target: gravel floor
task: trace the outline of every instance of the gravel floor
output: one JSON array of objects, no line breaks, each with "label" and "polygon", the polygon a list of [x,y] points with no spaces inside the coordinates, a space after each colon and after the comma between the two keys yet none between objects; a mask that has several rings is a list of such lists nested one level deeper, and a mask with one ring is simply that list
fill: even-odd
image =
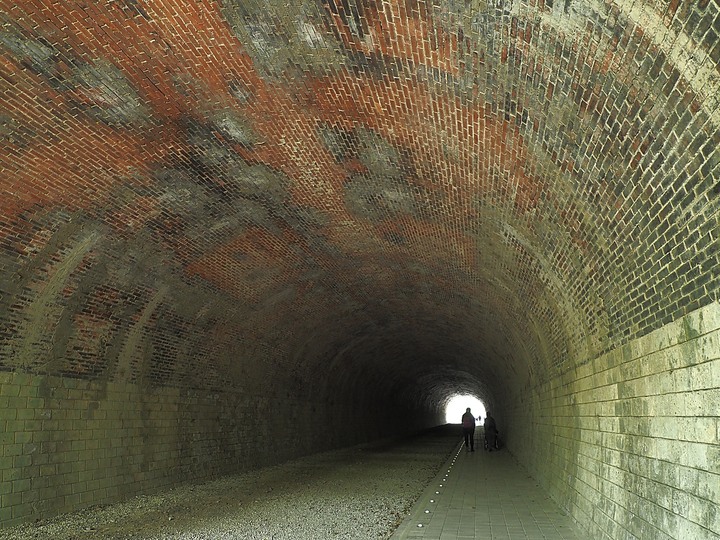
[{"label": "gravel floor", "polygon": [[386,539],[394,531],[459,441],[452,431],[440,428],[408,440],[347,449],[315,455],[284,464],[199,484],[188,485],[150,496],[139,496],[122,503],[94,508],[27,525],[0,530],[0,540],[35,540],[206,539],[210,540],[235,539],[261,540]]}]

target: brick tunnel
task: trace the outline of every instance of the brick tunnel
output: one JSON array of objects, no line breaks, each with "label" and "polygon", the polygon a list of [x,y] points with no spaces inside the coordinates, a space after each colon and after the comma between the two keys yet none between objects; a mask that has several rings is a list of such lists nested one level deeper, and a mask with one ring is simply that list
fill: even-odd
[{"label": "brick tunnel", "polygon": [[435,0],[152,0],[80,1],[1,0],[0,21],[0,383],[1,524],[13,525],[186,482],[249,469],[443,424],[446,403],[456,394],[476,395],[496,415],[511,454],[593,539],[609,529],[631,536],[640,513],[668,538],[718,538],[720,534],[720,6],[716,0]]}]

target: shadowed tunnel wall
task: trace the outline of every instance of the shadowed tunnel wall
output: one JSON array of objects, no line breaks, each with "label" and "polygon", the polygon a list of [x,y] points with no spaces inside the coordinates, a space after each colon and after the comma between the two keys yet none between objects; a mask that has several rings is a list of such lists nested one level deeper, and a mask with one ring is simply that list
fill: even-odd
[{"label": "shadowed tunnel wall", "polygon": [[720,533],[720,322],[718,254],[720,199],[720,12],[717,1],[486,0],[301,0],[134,0],[107,2],[0,0],[0,131],[0,522],[11,525],[200,479],[424,428],[444,422],[444,405],[454,393],[474,393],[494,412],[509,450],[593,538],[717,538]]}]

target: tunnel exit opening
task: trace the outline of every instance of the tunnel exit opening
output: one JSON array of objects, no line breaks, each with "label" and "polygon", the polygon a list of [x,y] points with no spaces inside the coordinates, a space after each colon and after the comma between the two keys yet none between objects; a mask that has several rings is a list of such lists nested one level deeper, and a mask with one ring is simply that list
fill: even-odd
[{"label": "tunnel exit opening", "polygon": [[469,395],[455,395],[448,400],[446,407],[446,423],[461,424],[461,417],[469,406],[474,417],[480,419],[480,422],[484,421],[486,414],[486,409],[483,403],[476,396]]}]

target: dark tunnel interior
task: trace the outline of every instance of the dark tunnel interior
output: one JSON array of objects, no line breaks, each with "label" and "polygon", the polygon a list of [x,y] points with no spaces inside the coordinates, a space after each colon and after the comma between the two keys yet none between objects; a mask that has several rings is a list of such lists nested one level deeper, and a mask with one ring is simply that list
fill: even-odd
[{"label": "dark tunnel interior", "polygon": [[[266,466],[317,452],[409,433],[443,423],[447,401],[456,394],[474,394],[496,415],[509,451],[586,530],[631,522],[638,496],[673,517],[717,533],[715,518],[682,517],[644,486],[656,483],[692,497],[699,509],[717,510],[717,483],[719,356],[720,7],[716,1],[536,0],[327,0],[0,1],[0,189],[0,376],[6,469],[27,483],[15,494],[0,494],[2,523],[14,524],[207,477]],[[83,501],[57,493],[59,485],[73,485],[91,468],[113,478],[86,490]],[[298,442],[290,448],[266,436],[277,428]],[[685,472],[698,480],[685,486]]]}]

